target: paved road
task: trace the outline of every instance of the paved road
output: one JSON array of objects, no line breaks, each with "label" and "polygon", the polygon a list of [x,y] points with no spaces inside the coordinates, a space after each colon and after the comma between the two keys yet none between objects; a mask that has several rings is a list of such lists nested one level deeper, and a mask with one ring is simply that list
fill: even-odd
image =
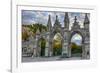
[{"label": "paved road", "polygon": [[82,58],[81,57],[77,57],[65,58],[61,58],[57,56],[55,57],[33,57],[35,58],[29,57],[24,57],[22,58],[22,62],[37,62],[50,61],[54,61],[67,60],[81,60]]}]

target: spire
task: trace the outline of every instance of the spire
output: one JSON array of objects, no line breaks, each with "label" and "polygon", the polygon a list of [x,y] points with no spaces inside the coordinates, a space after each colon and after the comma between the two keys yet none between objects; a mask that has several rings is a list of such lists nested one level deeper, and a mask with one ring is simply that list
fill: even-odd
[{"label": "spire", "polygon": [[76,15],[74,19],[74,24],[78,24]]},{"label": "spire", "polygon": [[51,20],[51,16],[49,14],[48,19],[47,27],[49,31],[50,31],[52,27]]},{"label": "spire", "polygon": [[68,12],[65,12],[64,24],[65,27],[69,29],[69,19]]},{"label": "spire", "polygon": [[56,14],[56,21],[55,19],[54,27],[58,27],[59,25],[61,27],[60,23],[58,19],[58,16]]},{"label": "spire", "polygon": [[84,28],[89,31],[89,23],[90,23],[87,13],[85,13],[84,25]]},{"label": "spire", "polygon": [[75,15],[74,22],[72,28],[73,29],[79,29],[80,27],[79,22],[77,22],[77,17]]},{"label": "spire", "polygon": [[89,24],[90,23],[89,19],[87,15],[87,12],[85,15],[84,24]]}]

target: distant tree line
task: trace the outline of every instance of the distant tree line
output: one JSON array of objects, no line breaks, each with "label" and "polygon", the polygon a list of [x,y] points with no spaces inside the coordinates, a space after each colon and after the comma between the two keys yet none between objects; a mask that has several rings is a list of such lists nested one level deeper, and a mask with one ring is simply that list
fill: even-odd
[{"label": "distant tree line", "polygon": [[82,46],[80,45],[75,44],[77,43],[71,43],[71,50],[73,54],[76,53],[82,53]]},{"label": "distant tree line", "polygon": [[[33,36],[38,32],[39,33],[46,32],[47,30],[47,26],[46,26],[42,24],[36,23],[37,24],[27,25],[22,25],[22,30],[25,29],[26,29],[26,31],[23,31],[22,34],[22,38],[23,40],[27,40],[30,35],[34,35]],[[30,30],[27,30],[28,28]],[[32,32],[31,33],[31,34],[28,33]]]}]

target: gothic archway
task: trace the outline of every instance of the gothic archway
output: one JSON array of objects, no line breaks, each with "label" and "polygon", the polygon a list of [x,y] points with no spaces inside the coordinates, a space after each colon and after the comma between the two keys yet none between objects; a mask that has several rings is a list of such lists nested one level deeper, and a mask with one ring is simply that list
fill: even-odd
[{"label": "gothic archway", "polygon": [[73,57],[73,56],[78,57],[82,57],[82,55],[84,48],[84,35],[79,31],[72,31],[71,36],[70,34],[69,44],[69,48],[70,56]]},{"label": "gothic archway", "polygon": [[62,43],[63,41],[62,36],[60,32],[56,32],[53,37],[52,42],[53,55],[54,56],[61,55],[62,51]]},{"label": "gothic archway", "polygon": [[37,49],[39,56],[45,56],[45,52],[46,44],[46,39],[42,37],[38,40],[38,49],[37,47],[38,51]]},{"label": "gothic archway", "polygon": [[45,53],[46,41],[44,38],[41,38],[41,56],[45,56]]}]

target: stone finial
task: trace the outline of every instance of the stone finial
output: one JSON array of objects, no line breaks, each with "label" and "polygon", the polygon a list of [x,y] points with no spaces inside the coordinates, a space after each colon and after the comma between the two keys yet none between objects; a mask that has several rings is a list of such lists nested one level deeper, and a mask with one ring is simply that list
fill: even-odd
[{"label": "stone finial", "polygon": [[75,27],[76,24],[77,26],[79,22],[77,20],[77,16],[76,15],[74,19],[74,23],[73,23]]},{"label": "stone finial", "polygon": [[77,17],[75,15],[75,20],[74,18],[75,22],[77,21]]},{"label": "stone finial", "polygon": [[69,19],[68,12],[65,12],[64,22],[64,26],[69,29]]},{"label": "stone finial", "polygon": [[59,20],[57,15],[56,14],[56,19],[54,25],[55,28],[60,26],[61,27]]},{"label": "stone finial", "polygon": [[80,27],[78,20],[77,22],[77,17],[75,15],[74,22],[72,27],[72,31],[74,29],[79,29]]},{"label": "stone finial", "polygon": [[89,24],[90,23],[89,19],[87,15],[87,12],[85,15],[84,24]]},{"label": "stone finial", "polygon": [[49,14],[48,18],[48,22],[47,25],[49,32],[51,30],[52,26],[51,20],[51,16]]}]

